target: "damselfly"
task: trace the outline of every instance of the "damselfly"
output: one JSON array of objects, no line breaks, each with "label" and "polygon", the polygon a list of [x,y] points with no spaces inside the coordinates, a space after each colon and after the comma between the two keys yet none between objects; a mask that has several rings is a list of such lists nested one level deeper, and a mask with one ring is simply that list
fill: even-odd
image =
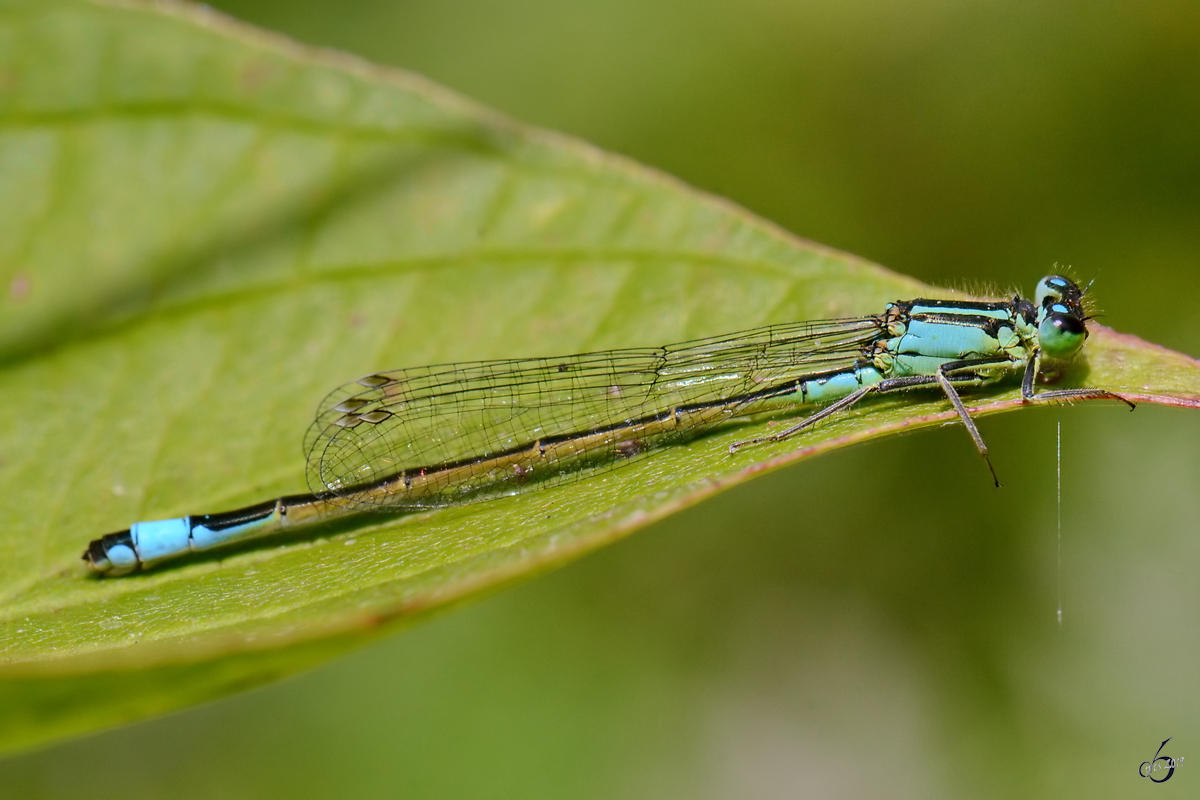
[{"label": "damselfly", "polygon": [[553,358],[456,363],[372,374],[337,389],[322,402],[306,438],[310,494],[288,496],[234,511],[139,523],[91,542],[83,557],[99,574],[119,575],[178,556],[330,520],[369,509],[418,510],[473,502],[555,485],[632,461],[664,446],[686,440],[726,420],[782,406],[814,405],[823,407],[782,432],[733,444],[731,448],[786,439],[871,395],[937,387],[946,395],[991,470],[986,446],[959,394],[959,389],[988,386],[1020,373],[1022,397],[1026,402],[1107,398],[1130,402],[1108,391],[1086,388],[1034,391],[1044,360],[1067,359],[1079,351],[1087,335],[1080,287],[1064,277],[1050,276],[1040,280],[1033,298],[991,302],[921,299],[893,302],[876,316],[783,324],[650,349],[622,349]]}]

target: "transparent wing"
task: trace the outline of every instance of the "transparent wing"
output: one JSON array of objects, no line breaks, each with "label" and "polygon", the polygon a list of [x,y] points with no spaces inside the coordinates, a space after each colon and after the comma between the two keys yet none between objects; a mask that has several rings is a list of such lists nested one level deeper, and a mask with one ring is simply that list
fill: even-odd
[{"label": "transparent wing", "polygon": [[555,358],[455,363],[377,373],[340,387],[323,400],[305,441],[310,489],[359,505],[409,509],[457,504],[559,483],[625,463],[657,447],[687,438],[730,417],[762,409],[769,401],[761,396],[809,374],[847,368],[863,357],[863,348],[881,336],[880,321],[872,317],[779,325],[652,349],[622,349]]}]

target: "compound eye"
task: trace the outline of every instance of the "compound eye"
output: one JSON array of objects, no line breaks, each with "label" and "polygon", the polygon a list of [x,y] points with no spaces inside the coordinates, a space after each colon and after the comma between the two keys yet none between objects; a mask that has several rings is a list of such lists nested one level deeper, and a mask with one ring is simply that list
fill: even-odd
[{"label": "compound eye", "polygon": [[1039,307],[1044,308],[1047,304],[1064,300],[1071,302],[1079,302],[1080,297],[1085,295],[1074,282],[1059,275],[1049,275],[1039,280],[1037,287],[1033,294],[1033,301]]},{"label": "compound eye", "polygon": [[1086,328],[1082,319],[1072,314],[1053,313],[1039,325],[1039,345],[1042,352],[1052,358],[1067,358],[1079,350],[1087,336]]}]

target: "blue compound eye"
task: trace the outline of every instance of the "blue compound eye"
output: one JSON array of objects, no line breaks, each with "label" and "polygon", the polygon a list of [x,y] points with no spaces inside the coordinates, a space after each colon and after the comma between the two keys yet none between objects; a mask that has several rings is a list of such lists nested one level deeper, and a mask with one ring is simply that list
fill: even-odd
[{"label": "blue compound eye", "polygon": [[1053,358],[1067,358],[1079,350],[1087,336],[1086,327],[1080,318],[1072,314],[1055,313],[1047,317],[1040,325],[1038,330],[1039,346],[1044,354]]},{"label": "blue compound eye", "polygon": [[1040,307],[1044,307],[1049,302],[1056,303],[1065,299],[1076,302],[1082,297],[1082,293],[1074,282],[1061,276],[1045,276],[1037,285],[1034,298],[1035,304]]}]

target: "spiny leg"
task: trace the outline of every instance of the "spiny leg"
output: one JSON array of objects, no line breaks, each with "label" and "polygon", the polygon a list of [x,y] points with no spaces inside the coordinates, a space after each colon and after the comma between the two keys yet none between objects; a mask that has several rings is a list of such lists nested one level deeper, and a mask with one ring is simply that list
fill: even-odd
[{"label": "spiny leg", "polygon": [[983,380],[976,370],[981,367],[1010,365],[1013,360],[1009,355],[946,362],[940,365],[936,372],[936,379],[962,421],[989,470],[998,489],[1001,485],[998,476],[989,456],[987,447],[974,421],[953,385],[954,381],[978,385]]},{"label": "spiny leg", "polygon": [[[970,370],[993,364],[1001,364],[1011,361],[1008,356],[943,363],[937,371],[937,379],[945,394],[951,402],[992,474],[996,487],[1000,487],[998,476],[988,454],[987,447],[977,427],[953,385],[951,377],[954,373],[967,373],[960,378],[964,383],[978,376]],[[1034,383],[1040,368],[1040,355],[1027,362],[1022,381],[1022,397],[1025,402],[1065,401],[1089,399],[1115,399],[1135,408],[1135,404],[1120,396],[1106,390],[1086,388],[1055,390],[1038,393],[1034,391]]]},{"label": "spiny leg", "polygon": [[782,441],[804,429],[828,417],[854,405],[868,394],[878,390],[878,384],[862,388],[807,417],[797,424],[779,433],[733,443],[729,446],[730,453],[735,453],[743,447],[768,442]]},{"label": "spiny leg", "polygon": [[994,483],[997,488],[1001,486],[998,476],[989,456],[987,447],[978,429],[956,390],[947,376],[944,367],[938,369],[936,377],[939,384],[961,419],[980,454],[983,458],[993,478]]},{"label": "spiny leg", "polygon": [[[831,416],[856,404],[867,395],[873,393],[881,394],[932,385],[938,380],[933,376],[920,375],[886,379],[877,384],[864,387],[803,419],[798,423],[776,434],[738,442],[730,445],[730,452],[734,453],[742,447],[760,443],[782,441],[826,418]],[[975,380],[975,375],[964,376],[964,380]]]},{"label": "spiny leg", "polygon": [[1069,402],[1073,400],[1102,399],[1111,399],[1119,401],[1129,406],[1131,410],[1136,409],[1136,404],[1117,394],[1106,390],[1089,388],[1060,389],[1037,392],[1035,386],[1036,377],[1040,370],[1040,356],[1028,361],[1022,382],[1022,399],[1026,402],[1043,402],[1059,400]]},{"label": "spiny leg", "polygon": [[1000,356],[988,358],[968,359],[943,363],[933,375],[918,375],[887,379],[875,385],[864,387],[811,415],[792,427],[773,435],[737,442],[730,446],[730,452],[734,453],[744,446],[768,442],[782,441],[824,419],[854,405],[867,395],[873,393],[881,394],[939,384],[963,422],[977,449],[985,461],[997,487],[1001,485],[981,435],[957,391],[952,384],[956,382],[974,385],[981,381],[980,377],[974,370],[980,367],[1012,363],[1011,357]]}]

